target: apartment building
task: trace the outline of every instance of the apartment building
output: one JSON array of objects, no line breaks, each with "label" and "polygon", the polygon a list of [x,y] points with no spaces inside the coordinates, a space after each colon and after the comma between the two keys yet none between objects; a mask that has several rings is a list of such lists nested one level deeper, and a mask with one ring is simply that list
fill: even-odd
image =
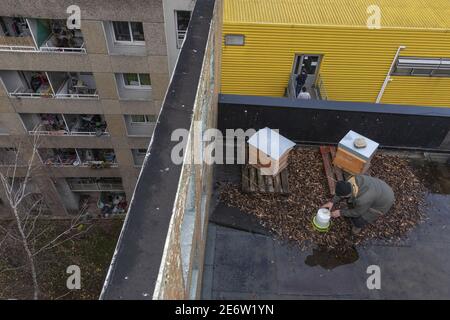
[{"label": "apartment building", "polygon": [[[82,0],[75,3],[80,9],[80,29],[69,29],[67,22],[71,13],[71,1],[46,1],[18,0],[4,3],[0,8],[0,163],[2,171],[15,161],[14,152],[19,143],[28,150],[18,164],[18,175],[24,174],[27,157],[34,141],[38,140],[39,165],[28,188],[34,199],[38,199],[48,214],[65,215],[76,213],[85,205],[93,213],[113,214],[125,212],[132,195],[165,94],[171,73],[184,39],[195,0],[137,0],[131,1],[109,0]],[[0,194],[1,203],[0,216],[9,214],[3,190]]]}]

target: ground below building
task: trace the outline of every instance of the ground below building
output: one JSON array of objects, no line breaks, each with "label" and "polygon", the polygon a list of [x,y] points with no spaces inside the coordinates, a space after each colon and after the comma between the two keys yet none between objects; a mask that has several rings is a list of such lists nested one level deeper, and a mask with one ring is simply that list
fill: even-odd
[{"label": "ground below building", "polygon": [[[81,228],[90,227],[87,232],[50,250],[44,251],[37,256],[38,279],[41,292],[40,299],[98,299],[119,236],[123,221],[122,219],[104,219],[100,220],[93,220],[85,224]],[[1,245],[0,250],[0,299],[33,299],[32,281],[27,268],[23,266],[22,248],[18,245],[14,247]],[[46,239],[52,239],[67,228],[67,221],[61,220],[51,220],[38,223],[35,230],[37,234],[46,230],[44,235],[40,241],[45,242]],[[81,290],[67,290],[66,282],[70,274],[66,274],[67,266],[78,265],[81,271]],[[1,221],[1,226],[7,228],[10,224],[6,221]],[[3,239],[4,232],[0,229],[0,239]]]}]

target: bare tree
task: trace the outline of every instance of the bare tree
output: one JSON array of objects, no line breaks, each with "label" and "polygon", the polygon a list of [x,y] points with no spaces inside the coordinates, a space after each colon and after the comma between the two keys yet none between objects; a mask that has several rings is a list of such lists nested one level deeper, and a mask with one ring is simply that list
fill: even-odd
[{"label": "bare tree", "polygon": [[[36,260],[36,256],[42,252],[56,247],[67,241],[72,239],[87,231],[90,226],[82,231],[78,231],[78,227],[82,223],[85,210],[80,210],[79,214],[73,216],[67,228],[52,239],[47,241],[39,246],[35,246],[47,229],[35,233],[36,223],[41,217],[44,210],[44,206],[42,197],[36,197],[32,190],[31,185],[33,177],[40,165],[40,161],[38,156],[39,140],[39,135],[34,135],[33,137],[31,149],[28,154],[28,159],[24,161],[22,151],[26,148],[22,142],[19,142],[17,148],[9,151],[15,153],[11,164],[7,165],[6,170],[0,171],[0,178],[8,204],[12,212],[14,228],[8,228],[0,227],[5,235],[4,239],[0,240],[0,246],[7,241],[17,242],[20,243],[24,250],[26,258],[26,263],[19,268],[28,270],[33,282],[33,298],[38,299],[40,294],[40,290]],[[12,269],[5,269],[0,272],[5,272]],[[19,170],[23,174],[18,174]]]}]

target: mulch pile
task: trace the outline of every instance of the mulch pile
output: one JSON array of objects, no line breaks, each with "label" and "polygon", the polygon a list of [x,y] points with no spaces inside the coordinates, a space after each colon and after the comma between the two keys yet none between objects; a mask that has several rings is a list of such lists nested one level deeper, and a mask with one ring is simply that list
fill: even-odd
[{"label": "mulch pile", "polygon": [[344,218],[333,219],[330,231],[326,233],[321,233],[314,230],[312,226],[312,219],[319,207],[331,199],[321,156],[319,149],[305,148],[292,151],[289,160],[289,172],[290,196],[267,194],[245,194],[241,192],[240,186],[231,184],[223,184],[220,194],[220,200],[229,206],[238,207],[243,211],[257,217],[262,225],[270,230],[280,239],[295,242],[304,250],[313,244],[330,249],[342,249],[364,243],[369,240],[382,240],[390,243],[397,242],[405,238],[410,230],[423,220],[422,208],[426,189],[423,184],[417,177],[406,159],[390,155],[377,154],[372,160],[369,175],[382,179],[391,186],[396,196],[396,202],[389,213],[378,220],[376,224],[369,226],[356,236],[351,234],[351,222]]}]

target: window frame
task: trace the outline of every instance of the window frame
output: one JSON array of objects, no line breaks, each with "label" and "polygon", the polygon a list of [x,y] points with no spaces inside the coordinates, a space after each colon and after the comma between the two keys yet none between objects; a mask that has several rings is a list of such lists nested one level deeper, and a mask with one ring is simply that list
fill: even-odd
[{"label": "window frame", "polygon": [[[150,121],[150,119],[149,115],[145,114],[144,115],[138,114],[134,114],[136,115],[130,115],[130,124],[133,125],[137,124],[140,125],[147,125],[152,123],[154,121]],[[135,116],[142,116],[144,117],[144,121],[133,121],[133,117]]]},{"label": "window frame", "polygon": [[[128,89],[137,89],[148,90],[152,88],[150,74],[148,74],[150,82],[150,85],[142,85],[141,82],[140,73],[122,73],[121,75],[124,87]],[[125,78],[125,74],[136,74],[138,79],[139,85],[128,85],[126,82]],[[144,74],[146,73],[141,73]]]},{"label": "window frame", "polygon": [[[229,34],[225,34],[224,37],[224,45],[227,46],[245,46],[246,42],[246,38],[245,34],[238,34],[233,33]],[[234,38],[232,37],[238,37],[242,38],[242,43],[232,43],[228,42],[230,38]]]},{"label": "window frame", "polygon": [[[424,77],[443,78],[450,77],[450,68],[448,67],[450,64],[450,59],[446,58],[428,58],[406,57],[399,57],[396,62],[395,68],[393,72],[392,71],[392,76],[397,76],[401,77],[403,76]],[[417,60],[417,66],[414,66],[414,62],[410,65],[406,65],[399,68],[400,59],[410,60],[412,61]],[[434,61],[436,62],[435,66],[431,64],[427,65],[423,63],[421,65],[420,61]],[[443,74],[436,74],[437,70],[443,70],[447,72]],[[398,70],[412,70],[408,73],[404,72],[402,73]],[[420,73],[421,70],[429,70],[429,73]]]},{"label": "window frame", "polygon": [[[111,21],[111,28],[113,32],[113,37],[114,43],[122,44],[135,45],[145,45],[145,35],[143,31],[144,40],[134,40],[133,33],[131,26],[131,23],[141,23],[142,25],[142,22],[132,21]],[[130,36],[131,41],[121,40],[117,40],[117,35],[114,28],[114,23],[116,23],[117,22],[123,22],[127,23],[128,27],[128,31]]]},{"label": "window frame", "polygon": [[[180,49],[181,47],[181,46],[178,41],[179,40],[178,36],[180,31],[183,31],[187,32],[192,16],[192,11],[190,10],[174,10],[175,28],[175,38],[177,49]],[[187,26],[186,30],[180,30],[178,26],[179,26],[178,21],[178,13],[181,12],[189,12],[190,16],[188,27]],[[186,38],[186,33],[185,36]]]}]

